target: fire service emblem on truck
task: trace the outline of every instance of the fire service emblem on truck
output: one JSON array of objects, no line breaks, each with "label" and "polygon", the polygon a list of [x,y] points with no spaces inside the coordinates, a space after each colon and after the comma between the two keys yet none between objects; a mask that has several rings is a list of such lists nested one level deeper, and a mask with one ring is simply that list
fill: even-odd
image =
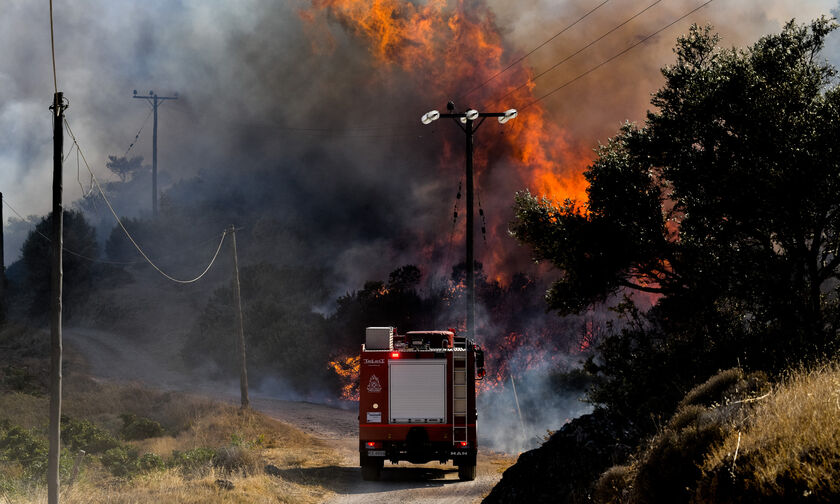
[{"label": "fire service emblem on truck", "polygon": [[376,375],[371,375],[369,382],[367,386],[367,391],[371,393],[378,393],[382,391],[382,388],[379,380]]}]

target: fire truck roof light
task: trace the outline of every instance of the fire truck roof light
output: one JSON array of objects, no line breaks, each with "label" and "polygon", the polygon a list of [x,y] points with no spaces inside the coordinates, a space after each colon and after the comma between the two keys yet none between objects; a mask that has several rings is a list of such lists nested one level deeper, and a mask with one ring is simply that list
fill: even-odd
[{"label": "fire truck roof light", "polygon": [[392,352],[391,355],[392,358],[398,358],[400,357],[400,353],[398,352]]}]

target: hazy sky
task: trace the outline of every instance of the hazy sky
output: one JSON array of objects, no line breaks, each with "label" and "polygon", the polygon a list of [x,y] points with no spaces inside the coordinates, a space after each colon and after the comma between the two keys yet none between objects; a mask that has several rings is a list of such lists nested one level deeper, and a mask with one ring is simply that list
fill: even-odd
[{"label": "hazy sky", "polygon": [[[418,118],[427,108],[442,107],[440,90],[413,89],[408,95],[387,90],[412,83],[411,75],[377,67],[363,45],[342,23],[327,15],[328,32],[319,32],[319,25],[304,22],[301,12],[311,9],[310,1],[119,0],[54,1],[57,83],[71,103],[66,115],[93,169],[104,181],[110,177],[105,165],[108,155],[122,155],[142,125],[140,140],[131,152],[151,162],[151,121],[146,101],[132,99],[132,90],[180,96],[160,108],[159,164],[164,184],[222,168],[247,178],[246,164],[279,163],[287,155],[306,160],[314,148],[322,150],[326,165],[347,168],[319,175],[333,202],[341,203],[343,191],[358,191],[357,184],[343,184],[345,173],[368,181],[371,188],[390,170],[389,163],[407,157],[402,144],[380,138],[382,132],[422,132]],[[661,83],[658,69],[672,60],[673,39],[693,22],[714,24],[726,45],[743,45],[778,29],[791,17],[804,22],[837,8],[837,0],[715,0],[710,5],[619,59],[543,101],[547,119],[562,124],[572,142],[589,149],[612,134],[624,119],[642,120],[650,94]],[[0,0],[0,192],[22,214],[43,215],[49,210],[52,166],[52,127],[49,109],[53,92],[48,1]],[[505,62],[534,47],[597,4],[597,0],[488,0],[506,52]],[[702,0],[663,0],[568,66],[537,81],[534,96],[541,96],[582,70],[700,4]],[[536,52],[524,62],[535,74],[652,2],[613,0],[566,34]],[[400,189],[405,206],[399,219],[417,219],[416,226],[433,228],[451,220],[451,201],[446,200],[439,220],[432,219],[425,201],[438,199],[439,181],[416,178],[409,189]],[[371,235],[343,256],[349,267],[377,255],[382,236]],[[76,157],[72,154],[65,165],[65,202],[76,200],[85,188],[77,180]],[[7,263],[18,255],[19,239],[6,240]],[[391,72],[371,87],[359,84],[376,72]],[[115,201],[127,213],[146,204],[141,201]],[[295,192],[296,170],[289,170],[285,191]],[[351,134],[324,138],[319,129],[345,130]],[[840,52],[834,36],[825,55],[832,58]],[[446,198],[452,196],[456,179],[446,183]],[[417,149],[433,153],[440,141]],[[401,168],[412,178],[417,166]],[[502,204],[511,197],[508,191],[497,198]],[[6,221],[14,214],[4,207]]]}]

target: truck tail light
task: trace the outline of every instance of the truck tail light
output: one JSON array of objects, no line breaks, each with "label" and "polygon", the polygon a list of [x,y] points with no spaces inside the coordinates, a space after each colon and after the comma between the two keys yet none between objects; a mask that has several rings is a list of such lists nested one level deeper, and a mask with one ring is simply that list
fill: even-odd
[{"label": "truck tail light", "polygon": [[391,358],[397,359],[400,358],[400,353],[398,352],[392,352],[391,354]]},{"label": "truck tail light", "polygon": [[366,443],[366,447],[369,449],[373,449],[382,448],[382,442],[369,441],[367,442]]},{"label": "truck tail light", "polygon": [[466,447],[468,446],[468,442],[464,441],[462,441],[458,443],[460,447]]}]

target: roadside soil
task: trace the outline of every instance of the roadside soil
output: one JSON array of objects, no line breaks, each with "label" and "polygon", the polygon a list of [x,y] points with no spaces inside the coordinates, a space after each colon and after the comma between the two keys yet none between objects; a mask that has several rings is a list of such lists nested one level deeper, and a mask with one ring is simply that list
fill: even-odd
[{"label": "roadside soil", "polygon": [[[305,468],[284,472],[283,477],[298,483],[317,481],[335,494],[325,502],[332,504],[367,503],[461,503],[480,502],[500,479],[503,471],[515,461],[513,456],[487,451],[479,452],[476,480],[469,482],[459,482],[455,465],[432,463],[420,465],[386,463],[379,482],[362,481],[358,458],[357,411],[308,402],[283,400],[272,396],[252,393],[250,397],[253,408],[283,422],[290,424],[333,447],[340,456],[341,465]],[[239,402],[238,386],[205,383],[200,377],[185,371],[174,354],[158,345],[101,331],[78,328],[66,328],[64,334],[70,363],[78,369],[95,377],[119,381],[140,382],[149,386],[204,395],[212,399]]]}]

